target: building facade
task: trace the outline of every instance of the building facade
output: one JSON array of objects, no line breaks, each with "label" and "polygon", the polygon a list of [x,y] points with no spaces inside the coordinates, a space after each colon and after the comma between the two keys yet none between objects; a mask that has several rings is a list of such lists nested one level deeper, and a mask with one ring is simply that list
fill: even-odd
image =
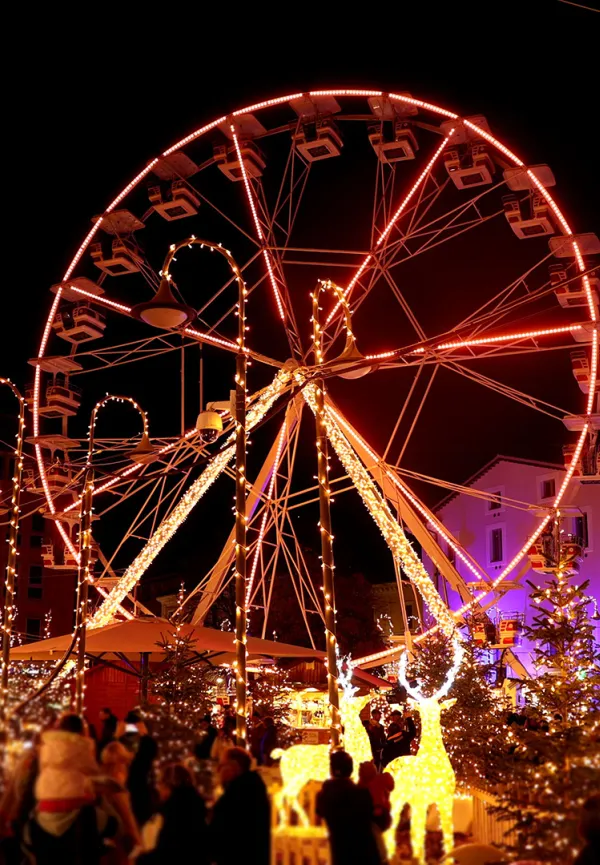
[{"label": "building facade", "polygon": [[[63,544],[53,521],[44,517],[36,508],[39,503],[39,496],[34,497],[24,489],[21,495],[21,510],[17,548],[18,553],[15,586],[15,598],[16,614],[13,624],[13,633],[22,641],[37,639],[45,635],[45,628],[50,631],[50,636],[58,636],[69,632],[73,629],[76,580],[76,568],[63,566],[59,569],[46,566],[49,561],[48,550],[62,548]],[[4,513],[0,518],[4,543],[0,545],[0,566],[2,573],[0,584],[0,603],[4,606],[4,576],[6,572],[8,547],[9,513]],[[1,452],[0,457],[0,486],[3,500],[12,488],[13,456],[10,452]]]},{"label": "building facade", "polygon": [[[537,525],[544,510],[550,508],[565,476],[564,467],[555,464],[498,456],[462,485],[471,488],[474,494],[456,493],[444,499],[435,511],[436,516],[493,580],[520,550]],[[561,505],[563,537],[573,536],[582,540],[583,552],[578,575],[573,577],[577,584],[589,580],[588,592],[597,602],[600,598],[600,484],[582,484],[575,480],[569,486]],[[507,617],[512,613],[518,614],[527,623],[531,623],[533,612],[529,603],[530,581],[537,585],[545,581],[546,575],[532,570],[530,558],[526,556],[507,578],[520,586],[510,589],[490,612],[490,616]],[[467,583],[475,578],[460,559],[454,560],[453,551],[444,548]],[[523,639],[515,651],[529,669],[531,647]],[[462,606],[458,595],[444,586],[451,607],[455,609]],[[424,562],[430,574],[435,575],[433,563],[424,555]]]}]

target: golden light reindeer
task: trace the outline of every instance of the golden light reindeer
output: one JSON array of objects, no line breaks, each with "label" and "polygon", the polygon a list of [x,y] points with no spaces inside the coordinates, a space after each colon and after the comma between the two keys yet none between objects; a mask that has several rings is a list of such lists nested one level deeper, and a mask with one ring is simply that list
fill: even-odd
[{"label": "golden light reindeer", "polygon": [[411,698],[408,703],[419,711],[422,727],[418,753],[414,756],[404,756],[396,758],[385,768],[394,777],[395,787],[391,795],[392,813],[392,824],[386,835],[388,851],[391,857],[395,850],[395,834],[398,820],[405,804],[411,805],[411,840],[413,856],[420,863],[425,863],[425,846],[427,814],[431,805],[437,805],[443,837],[443,843],[446,853],[452,849],[454,840],[453,827],[453,806],[456,783],[455,774],[444,745],[440,721],[441,711],[455,704],[455,699],[439,701],[448,693],[461,662],[464,651],[458,641],[454,640],[454,661],[443,685],[435,694],[425,698],[420,689],[411,688],[406,678],[406,652],[400,657],[399,678]]},{"label": "golden light reindeer", "polygon": [[[311,745],[297,744],[285,750],[275,749],[271,755],[274,759],[280,759],[280,769],[282,780],[282,786],[275,797],[281,825],[286,825],[288,816],[286,807],[296,812],[302,825],[306,827],[310,825],[310,820],[300,801],[300,794],[307,783],[311,781],[324,781],[329,778],[330,770],[329,762],[331,750],[329,745]],[[361,762],[372,760],[372,754],[370,742],[367,732],[360,718],[360,713],[371,699],[370,695],[355,697],[357,689],[351,685],[352,671],[348,658],[344,664],[338,663],[338,681],[342,690],[339,709],[343,731],[344,748],[353,757],[355,777]]]}]

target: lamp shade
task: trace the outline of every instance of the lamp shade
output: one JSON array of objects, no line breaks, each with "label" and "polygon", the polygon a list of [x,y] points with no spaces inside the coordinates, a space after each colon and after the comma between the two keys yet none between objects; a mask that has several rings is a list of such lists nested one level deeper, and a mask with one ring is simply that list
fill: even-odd
[{"label": "lamp shade", "polygon": [[177,300],[174,295],[168,280],[163,278],[153,299],[147,302],[136,305],[132,310],[132,316],[154,327],[166,330],[178,328],[186,325],[193,321],[197,314],[195,309]]}]

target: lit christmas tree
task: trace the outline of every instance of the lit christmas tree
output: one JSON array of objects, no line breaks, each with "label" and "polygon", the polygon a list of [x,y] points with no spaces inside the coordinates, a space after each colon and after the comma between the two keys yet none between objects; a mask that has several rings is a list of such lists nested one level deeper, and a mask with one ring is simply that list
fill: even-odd
[{"label": "lit christmas tree", "polygon": [[[171,630],[159,645],[165,657],[161,670],[150,682],[150,701],[143,711],[152,733],[159,743],[159,761],[164,762],[181,761],[190,756],[199,737],[200,720],[210,712],[215,699],[215,690],[223,683],[225,674],[221,668],[197,660],[196,640],[183,634],[181,628],[183,621],[181,617],[174,617]],[[179,593],[180,606],[184,596],[183,585]]]},{"label": "lit christmas tree", "polygon": [[591,598],[586,595],[587,581],[578,586],[568,575],[573,573],[572,564],[561,552],[560,537],[557,529],[555,571],[543,586],[532,586],[531,598],[537,609],[532,625],[525,629],[525,636],[536,644],[534,663],[539,675],[527,683],[529,707],[526,727],[510,730],[514,748],[512,763],[508,764],[500,798],[501,806],[493,811],[514,823],[516,841],[505,849],[524,858],[564,864],[571,861],[581,844],[577,834],[577,825],[582,805],[588,797],[600,789],[600,654],[589,612]]}]

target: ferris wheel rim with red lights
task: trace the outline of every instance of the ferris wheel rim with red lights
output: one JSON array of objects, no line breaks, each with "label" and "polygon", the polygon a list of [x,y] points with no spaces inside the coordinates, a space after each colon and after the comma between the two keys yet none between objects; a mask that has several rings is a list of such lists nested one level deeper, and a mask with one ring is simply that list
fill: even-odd
[{"label": "ferris wheel rim with red lights", "polygon": [[[591,349],[581,360],[581,373],[588,395],[583,413],[572,416],[571,428],[578,433],[564,480],[552,505],[557,509],[577,468],[590,433],[594,430],[598,348],[596,296],[584,255],[596,252],[593,235],[575,235],[548,189],[554,180],[547,166],[528,166],[490,132],[484,117],[462,118],[451,111],[405,94],[371,90],[335,89],[285,95],[242,108],[202,126],[149,162],[96,219],[57,287],[38,351],[33,390],[33,431],[38,471],[47,508],[56,513],[39,426],[45,399],[41,386],[43,371],[53,374],[53,386],[61,390],[54,376],[61,371],[61,360],[47,350],[64,302],[86,302],[78,310],[78,327],[103,333],[103,314],[130,315],[133,309],[75,270],[94,241],[92,258],[107,277],[142,268],[131,239],[145,224],[121,205],[151,173],[156,183],[150,196],[151,210],[169,221],[197,213],[202,195],[191,180],[210,166],[238,185],[248,217],[241,230],[253,241],[269,293],[298,364],[306,362],[294,303],[287,288],[283,256],[290,244],[295,215],[289,216],[286,243],[275,242],[283,207],[270,216],[261,181],[266,164],[258,142],[285,132],[291,140],[287,166],[294,164],[298,173],[290,186],[288,210],[299,209],[302,192],[294,199],[296,186],[306,185],[312,164],[340,155],[344,145],[340,127],[346,119],[340,103],[346,100],[363,112],[351,118],[364,121],[375,157],[380,199],[375,191],[370,247],[358,256],[355,248],[351,279],[339,280],[354,312],[376,287],[378,270],[386,271],[385,256],[392,256],[414,239],[410,227],[422,225],[421,210],[443,193],[436,190],[451,182],[458,190],[485,189],[464,202],[462,214],[488,190],[506,184],[512,192],[503,203],[504,216],[517,237],[551,236],[554,255],[570,257],[574,274],[567,275],[567,264],[546,290],[576,296],[590,323],[523,327],[508,333],[488,333],[494,316],[484,312],[430,339],[417,329],[414,342],[400,348],[349,357],[357,375],[365,371],[368,361],[381,367],[414,366],[417,359],[436,364],[458,357],[463,350],[509,349],[516,353],[544,338],[561,333],[582,336]],[[407,481],[375,452],[332,404],[331,423],[338,423],[365,463],[375,460],[383,469],[377,482],[389,502],[397,496],[443,539],[473,575],[486,578],[461,609],[461,614],[481,604],[499,589],[551,520],[549,511],[513,559],[493,581],[411,491]],[[210,159],[199,167],[183,150],[202,142],[210,133],[222,136]],[[234,353],[237,345],[211,328],[202,332],[188,324],[185,335]],[[250,344],[249,356],[276,369],[276,380],[286,366]],[[172,441],[160,441],[161,453],[171,453],[195,437],[194,429]],[[78,553],[63,519],[55,520],[72,561]],[[418,160],[425,167],[402,179],[401,192],[396,192],[397,170]],[[276,468],[268,477],[276,477],[281,453],[289,443],[282,432],[272,448]],[[331,342],[342,326],[337,304],[327,317]],[[107,256],[97,238],[100,228],[108,233],[112,251]],[[277,110],[279,125],[273,129],[266,126],[268,113]],[[505,311],[516,290],[512,288],[496,309]],[[132,477],[144,463],[142,459],[126,472]],[[255,405],[264,407],[269,400],[258,393]],[[441,185],[436,177],[444,168],[448,176]],[[289,379],[273,399],[285,392],[291,387]],[[325,278],[339,273],[323,266]],[[449,557],[440,549],[440,559],[446,566]],[[430,116],[441,122],[434,129]],[[421,142],[430,133],[438,138]],[[260,528],[259,547],[265,532]],[[62,370],[69,373],[66,358]],[[70,356],[77,364],[75,349]]]}]

